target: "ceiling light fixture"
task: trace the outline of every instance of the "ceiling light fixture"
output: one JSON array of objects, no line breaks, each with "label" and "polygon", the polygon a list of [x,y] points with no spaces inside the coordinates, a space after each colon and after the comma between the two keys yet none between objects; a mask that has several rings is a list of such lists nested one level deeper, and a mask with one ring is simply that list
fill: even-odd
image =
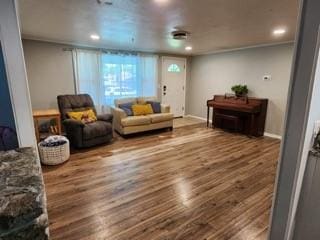
[{"label": "ceiling light fixture", "polygon": [[93,40],[99,40],[100,38],[100,36],[96,34],[92,34],[91,36],[90,34],[90,38]]},{"label": "ceiling light fixture", "polygon": [[190,34],[190,33],[184,30],[178,30],[171,32],[171,34],[173,38],[173,39],[178,40],[186,40]]},{"label": "ceiling light fixture", "polygon": [[192,47],[190,46],[186,46],[185,49],[187,51],[191,51],[192,49]]},{"label": "ceiling light fixture", "polygon": [[278,36],[282,35],[286,33],[286,30],[283,28],[277,28],[279,29],[275,29],[273,32],[274,35]]},{"label": "ceiling light fixture", "polygon": [[163,5],[168,3],[170,1],[168,0],[155,0],[153,1],[160,5]]},{"label": "ceiling light fixture", "polygon": [[112,0],[97,0],[97,1],[99,4],[112,5],[113,4]]}]

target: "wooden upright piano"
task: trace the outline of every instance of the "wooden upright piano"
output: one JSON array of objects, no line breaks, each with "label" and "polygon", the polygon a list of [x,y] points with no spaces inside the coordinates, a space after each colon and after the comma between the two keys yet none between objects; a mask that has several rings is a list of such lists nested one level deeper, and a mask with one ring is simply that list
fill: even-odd
[{"label": "wooden upright piano", "polygon": [[251,136],[257,136],[255,137],[263,136],[264,132],[266,116],[267,111],[268,99],[264,99],[248,97],[240,97],[224,95],[215,95],[212,99],[207,101],[207,126],[209,126],[209,122],[210,108],[213,108],[212,121],[212,127],[232,130]]}]

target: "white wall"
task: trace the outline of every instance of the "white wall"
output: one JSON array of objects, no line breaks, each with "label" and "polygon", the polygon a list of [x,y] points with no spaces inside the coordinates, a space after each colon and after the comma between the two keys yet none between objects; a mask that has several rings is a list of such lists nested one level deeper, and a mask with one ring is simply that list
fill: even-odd
[{"label": "white wall", "polygon": [[75,94],[72,61],[72,55],[70,51],[63,51],[64,45],[47,43],[38,41],[23,40],[23,45],[28,77],[31,99],[33,109],[38,109],[57,108],[57,96],[63,94]]},{"label": "white wall", "polygon": [[[293,44],[285,44],[274,46],[253,48],[207,55],[197,56],[192,58],[191,69],[191,79],[188,84],[187,111],[188,114],[206,118],[206,100],[212,99],[214,94],[221,94],[230,93],[231,86],[237,84],[247,84],[249,89],[249,96],[265,98],[269,98],[266,126],[266,132],[277,135],[281,135],[283,126],[284,117],[286,106],[293,50]],[[263,75],[272,75],[272,81],[262,81]]]}]

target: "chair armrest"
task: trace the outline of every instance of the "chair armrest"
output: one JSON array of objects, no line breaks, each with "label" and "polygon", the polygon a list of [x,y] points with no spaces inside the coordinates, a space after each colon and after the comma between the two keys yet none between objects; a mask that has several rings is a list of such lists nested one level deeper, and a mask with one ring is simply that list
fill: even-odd
[{"label": "chair armrest", "polygon": [[165,104],[161,104],[161,113],[170,113],[170,105]]},{"label": "chair armrest", "polygon": [[122,120],[120,119],[125,118],[127,117],[127,115],[124,110],[123,110],[119,108],[115,107],[111,109],[112,111],[113,117],[118,120]]},{"label": "chair armrest", "polygon": [[69,140],[72,145],[78,147],[82,147],[83,145],[83,129],[85,126],[85,124],[83,122],[72,119],[67,119],[62,122],[64,126],[65,131]]},{"label": "chair armrest", "polygon": [[113,115],[111,114],[99,114],[101,115],[97,115],[97,120],[102,121],[103,121],[107,122],[112,123],[113,119]]},{"label": "chair armrest", "polygon": [[83,122],[72,119],[67,119],[62,122],[64,126],[66,126],[68,128],[82,128],[86,125]]}]

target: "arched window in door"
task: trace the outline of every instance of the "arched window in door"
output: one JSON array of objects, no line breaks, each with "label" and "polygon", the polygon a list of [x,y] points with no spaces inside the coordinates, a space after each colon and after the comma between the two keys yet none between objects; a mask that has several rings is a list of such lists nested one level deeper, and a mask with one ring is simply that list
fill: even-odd
[{"label": "arched window in door", "polygon": [[181,72],[180,67],[176,64],[171,64],[168,68],[168,72],[172,72],[179,73]]}]

